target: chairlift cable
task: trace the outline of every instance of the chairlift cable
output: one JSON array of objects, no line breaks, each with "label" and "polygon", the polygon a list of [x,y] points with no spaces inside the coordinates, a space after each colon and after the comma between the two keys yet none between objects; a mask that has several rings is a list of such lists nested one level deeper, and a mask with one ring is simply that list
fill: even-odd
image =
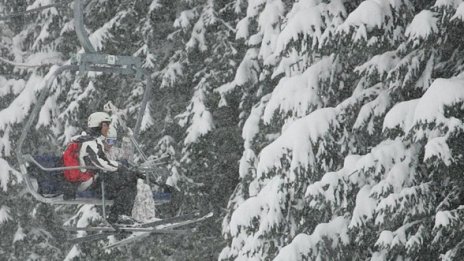
[{"label": "chairlift cable", "polygon": [[0,16],[0,21],[10,19],[10,18],[20,16],[31,13],[42,11],[42,10],[54,7],[61,7],[66,5],[73,1],[74,0],[70,0],[60,3],[46,5],[36,8],[24,11],[17,12],[3,16]]}]

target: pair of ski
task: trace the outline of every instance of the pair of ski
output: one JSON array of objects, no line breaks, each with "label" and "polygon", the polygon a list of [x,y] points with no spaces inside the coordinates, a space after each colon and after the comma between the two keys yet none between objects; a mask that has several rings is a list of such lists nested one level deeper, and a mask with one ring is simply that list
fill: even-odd
[{"label": "pair of ski", "polygon": [[109,249],[131,243],[142,239],[154,234],[185,234],[190,230],[181,230],[175,229],[199,222],[203,221],[213,216],[212,212],[205,214],[198,213],[179,216],[155,221],[151,222],[133,225],[118,225],[94,227],[64,227],[65,230],[70,231],[76,231],[97,232],[99,233],[76,238],[69,239],[68,241],[74,244],[80,244],[78,243],[88,242],[105,239],[109,236],[120,234],[130,234],[128,237],[113,243],[105,247],[105,249]]}]

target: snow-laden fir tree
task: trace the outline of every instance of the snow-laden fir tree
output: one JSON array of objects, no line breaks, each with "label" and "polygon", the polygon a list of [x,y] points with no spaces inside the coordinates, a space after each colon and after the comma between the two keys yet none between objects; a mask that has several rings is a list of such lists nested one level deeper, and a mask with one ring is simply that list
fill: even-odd
[{"label": "snow-laden fir tree", "polygon": [[[458,143],[462,138],[462,88],[464,84],[462,70],[462,43],[458,40],[462,30],[462,3],[458,1],[316,1],[297,2],[284,9],[281,29],[269,60],[256,55],[258,63],[270,61],[272,75],[261,73],[260,78],[281,78],[270,94],[263,96],[251,109],[243,129],[245,148],[241,162],[240,175],[241,181],[229,203],[230,214],[224,221],[223,232],[230,243],[222,251],[220,259],[254,260],[271,259],[281,260],[354,259],[384,260],[410,258],[455,260],[462,251],[462,244],[459,238],[461,195],[459,170],[462,151]],[[256,1],[250,1],[248,8],[262,13],[274,1],[264,1],[256,7]],[[263,53],[263,47],[250,46],[249,52]],[[249,71],[241,85],[249,83],[254,72]]]},{"label": "snow-laden fir tree", "polygon": [[[169,36],[174,43],[183,43],[172,50],[172,55],[162,71],[161,91],[169,92],[167,96],[176,95],[175,99],[169,100],[168,107],[178,127],[168,129],[170,137],[180,141],[179,164],[175,164],[179,193],[183,196],[174,199],[178,213],[188,213],[194,211],[206,212],[224,207],[231,190],[236,185],[234,174],[240,145],[238,141],[237,116],[232,110],[217,108],[219,97],[213,90],[230,80],[236,67],[237,59],[241,59],[241,55],[233,41],[236,21],[233,1],[179,1],[179,14],[173,24],[175,31]],[[209,226],[204,226],[195,234],[181,244],[180,249],[195,249],[190,252],[178,250],[174,258],[198,260],[215,258],[218,248],[222,247],[220,237],[220,219],[216,218]],[[220,211],[214,211],[220,216]]]}]

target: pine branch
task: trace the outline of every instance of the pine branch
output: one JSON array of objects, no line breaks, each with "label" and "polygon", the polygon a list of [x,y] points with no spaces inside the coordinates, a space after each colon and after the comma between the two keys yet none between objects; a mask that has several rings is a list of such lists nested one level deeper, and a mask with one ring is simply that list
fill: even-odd
[{"label": "pine branch", "polygon": [[0,21],[9,19],[13,17],[21,16],[27,14],[35,12],[38,12],[42,10],[54,7],[60,7],[65,6],[75,0],[69,0],[67,1],[63,1],[65,2],[61,3],[46,5],[36,8],[24,11],[18,12],[11,14],[3,16],[0,16]]},{"label": "pine branch", "polygon": [[217,17],[216,16],[216,20],[220,22],[230,31],[234,33],[236,33],[236,29],[235,29],[230,25],[222,19]]},{"label": "pine branch", "polygon": [[51,63],[43,64],[39,64],[35,65],[20,63],[14,62],[1,57],[0,56],[0,61],[1,61],[8,64],[12,65],[16,67],[31,68],[38,68],[43,67],[56,65]]}]

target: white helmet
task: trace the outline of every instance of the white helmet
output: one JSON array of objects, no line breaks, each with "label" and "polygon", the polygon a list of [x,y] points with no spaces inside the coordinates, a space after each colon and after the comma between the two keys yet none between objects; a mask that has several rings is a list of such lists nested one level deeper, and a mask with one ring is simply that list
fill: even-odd
[{"label": "white helmet", "polygon": [[107,136],[107,137],[105,138],[110,139],[116,140],[117,138],[117,132],[116,128],[112,125],[110,125]]},{"label": "white helmet", "polygon": [[88,127],[91,128],[100,127],[101,123],[104,122],[111,122],[111,118],[108,113],[102,112],[94,112],[96,113],[92,113],[88,118]]}]

